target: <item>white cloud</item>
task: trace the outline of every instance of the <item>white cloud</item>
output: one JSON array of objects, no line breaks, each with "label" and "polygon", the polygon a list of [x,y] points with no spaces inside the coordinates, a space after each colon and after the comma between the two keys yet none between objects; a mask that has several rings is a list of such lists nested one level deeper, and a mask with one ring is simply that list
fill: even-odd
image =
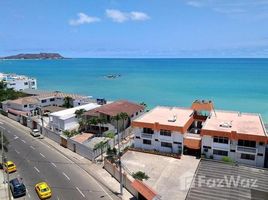
[{"label": "white cloud", "polygon": [[136,21],[144,21],[150,19],[150,17],[145,13],[136,11],[128,12],[123,12],[119,10],[113,9],[106,9],[106,15],[107,17],[112,19],[115,22],[122,23],[129,20]]},{"label": "white cloud", "polygon": [[96,17],[88,16],[87,14],[80,12],[82,13],[78,13],[78,15],[77,13],[78,19],[71,19],[69,22],[70,25],[75,26],[79,25],[92,23],[97,22],[101,21],[100,20],[100,18]]},{"label": "white cloud", "polygon": [[188,1],[187,4],[194,7],[201,7],[202,6],[201,2],[193,1]]},{"label": "white cloud", "polygon": [[120,11],[119,10],[111,9],[106,9],[106,15],[107,17],[112,19],[113,21],[121,23],[128,20],[128,14]]},{"label": "white cloud", "polygon": [[144,21],[150,19],[150,18],[146,13],[140,12],[136,12],[134,11],[130,13],[130,18],[135,21]]}]

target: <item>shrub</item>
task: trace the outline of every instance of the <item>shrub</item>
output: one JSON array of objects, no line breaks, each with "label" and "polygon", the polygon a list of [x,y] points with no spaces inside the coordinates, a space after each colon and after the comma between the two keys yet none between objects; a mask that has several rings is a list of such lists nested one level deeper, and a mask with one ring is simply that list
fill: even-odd
[{"label": "shrub", "polygon": [[224,156],[224,158],[223,156],[221,160],[224,162],[229,163],[233,163],[233,161],[230,157]]},{"label": "shrub", "polygon": [[133,178],[138,180],[143,181],[143,179],[148,180],[150,177],[149,176],[144,173],[146,172],[139,171],[137,172],[132,174],[132,176]]}]

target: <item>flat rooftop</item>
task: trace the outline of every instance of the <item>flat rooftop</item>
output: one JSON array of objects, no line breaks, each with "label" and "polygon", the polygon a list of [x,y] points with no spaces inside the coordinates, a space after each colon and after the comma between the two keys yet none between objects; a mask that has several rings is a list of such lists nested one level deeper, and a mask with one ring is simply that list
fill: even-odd
[{"label": "flat rooftop", "polygon": [[211,117],[207,119],[202,129],[204,130],[208,130],[230,132],[234,131],[241,134],[245,134],[262,136],[266,136],[266,134],[264,126],[260,117],[258,114],[248,113],[244,113],[229,111],[220,111],[216,110],[216,116],[214,112],[211,113]]},{"label": "flat rooftop", "polygon": [[158,106],[156,107],[147,113],[146,113],[140,117],[135,120],[134,121],[134,122],[138,122],[147,123],[153,124],[157,122],[162,125],[166,125],[182,127],[188,122],[191,117],[193,110],[189,108],[172,107],[168,107]]},{"label": "flat rooftop", "polygon": [[[226,163],[214,160],[201,160],[195,175],[194,180],[191,184],[191,186],[186,198],[186,200],[198,200],[202,199],[211,200],[236,200],[240,199],[247,200],[255,200],[268,199],[268,170],[234,164],[226,164]],[[213,186],[213,181],[216,183]],[[235,181],[230,181],[233,179]]]},{"label": "flat rooftop", "polygon": [[[200,160],[192,156],[188,156],[184,155],[179,159],[164,156],[145,153],[132,151],[127,151],[121,158],[124,170],[127,170],[128,174],[134,173],[140,171],[145,172],[150,178],[147,180],[142,181],[157,193],[157,194],[161,196],[161,200],[185,200],[187,193]],[[184,184],[187,183],[187,185]]]}]

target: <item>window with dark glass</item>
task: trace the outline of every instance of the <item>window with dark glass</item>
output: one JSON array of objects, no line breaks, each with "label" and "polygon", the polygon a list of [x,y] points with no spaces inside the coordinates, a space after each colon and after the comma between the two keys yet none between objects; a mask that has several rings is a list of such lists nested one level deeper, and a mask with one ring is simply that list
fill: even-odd
[{"label": "window with dark glass", "polygon": [[242,140],[238,140],[238,146],[239,146],[249,147],[256,148],[256,141]]},{"label": "window with dark glass", "polygon": [[255,160],[255,155],[249,154],[243,154],[242,152],[241,157],[241,159],[251,160]]},{"label": "window with dark glass", "polygon": [[41,100],[41,103],[46,103],[48,101],[44,100]]},{"label": "window with dark glass", "polygon": [[149,140],[143,139],[143,144],[151,145],[151,140]]},{"label": "window with dark glass", "polygon": [[153,134],[155,132],[150,128],[143,128],[143,133]]},{"label": "window with dark glass", "polygon": [[55,98],[51,98],[50,101],[51,102],[55,101]]},{"label": "window with dark glass", "polygon": [[215,136],[213,139],[213,140],[215,143],[219,143],[228,144],[228,138],[226,137],[221,137]]},{"label": "window with dark glass", "polygon": [[172,148],[172,143],[162,142],[161,141],[161,146],[164,147]]},{"label": "window with dark glass", "polygon": [[214,155],[227,156],[228,156],[228,151],[218,150],[214,149],[213,152]]},{"label": "window with dark glass", "polygon": [[171,136],[171,132],[172,131],[168,130],[161,129],[160,131],[160,135],[165,136]]}]

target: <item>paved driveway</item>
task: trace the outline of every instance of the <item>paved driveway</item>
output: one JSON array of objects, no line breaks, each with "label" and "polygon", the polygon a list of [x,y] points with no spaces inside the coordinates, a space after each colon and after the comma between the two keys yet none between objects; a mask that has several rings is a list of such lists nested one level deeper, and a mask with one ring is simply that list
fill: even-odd
[{"label": "paved driveway", "polygon": [[146,173],[150,177],[145,183],[151,187],[160,195],[162,200],[179,200],[185,199],[192,180],[197,167],[200,160],[192,156],[184,156],[180,159],[178,159],[162,156],[132,151],[129,151],[124,154],[122,158],[122,162],[129,172],[133,172],[142,171]]}]

